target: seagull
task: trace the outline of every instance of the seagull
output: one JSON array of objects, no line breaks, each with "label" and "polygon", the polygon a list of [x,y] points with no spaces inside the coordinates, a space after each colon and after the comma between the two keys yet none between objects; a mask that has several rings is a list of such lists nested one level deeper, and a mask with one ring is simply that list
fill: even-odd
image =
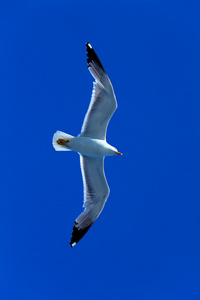
[{"label": "seagull", "polygon": [[60,131],[58,131],[54,134],[52,143],[56,151],[74,151],[79,153],[80,157],[80,163],[82,175],[84,191],[83,212],[76,218],[70,242],[70,246],[73,247],[78,243],[87,232],[98,217],[103,209],[109,195],[110,190],[104,172],[104,160],[105,156],[123,155],[117,149],[106,142],[106,137],[107,127],[110,120],[117,107],[117,103],[114,91],[111,83],[97,55],[89,42],[86,45],[88,69],[95,80],[93,83],[93,87],[91,99],[88,110],[85,116],[83,124],[81,129],[81,133],[76,137],[70,135]]}]

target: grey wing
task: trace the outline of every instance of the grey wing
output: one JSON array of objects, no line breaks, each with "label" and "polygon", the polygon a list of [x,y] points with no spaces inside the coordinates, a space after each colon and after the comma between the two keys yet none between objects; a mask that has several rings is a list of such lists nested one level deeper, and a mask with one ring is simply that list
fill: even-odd
[{"label": "grey wing", "polygon": [[89,137],[99,139],[106,139],[106,134],[107,128],[109,121],[117,107],[117,103],[113,88],[111,83],[98,57],[92,47],[88,42],[86,45],[87,53],[87,57],[88,67],[90,72],[96,81],[93,84],[93,89],[90,104],[83,123],[80,135],[78,136],[82,136]]},{"label": "grey wing", "polygon": [[80,155],[80,160],[82,176],[83,180],[84,192],[84,202],[83,207],[85,208],[83,212],[79,215],[75,221],[75,225],[74,225],[71,239],[70,244],[72,248],[86,233],[100,214],[102,210],[109,195],[109,188],[105,177],[104,170],[104,158],[99,157],[95,157]]}]

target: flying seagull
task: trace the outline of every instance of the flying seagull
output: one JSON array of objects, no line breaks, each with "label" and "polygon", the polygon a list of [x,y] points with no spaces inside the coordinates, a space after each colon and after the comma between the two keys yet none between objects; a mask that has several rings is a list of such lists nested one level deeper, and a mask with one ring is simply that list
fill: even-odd
[{"label": "flying seagull", "polygon": [[80,134],[76,137],[70,135],[60,131],[56,132],[53,137],[53,145],[56,151],[74,151],[79,153],[80,157],[80,163],[83,181],[84,191],[84,200],[83,204],[84,210],[77,218],[74,225],[70,245],[72,247],[76,245],[86,233],[100,214],[109,195],[109,189],[104,172],[104,160],[105,156],[123,155],[117,149],[106,142],[106,132],[109,121],[117,107],[116,99],[112,85],[97,55],[93,49],[90,43],[86,43],[88,69],[94,78],[92,94],[90,104],[87,113],[86,113]]}]

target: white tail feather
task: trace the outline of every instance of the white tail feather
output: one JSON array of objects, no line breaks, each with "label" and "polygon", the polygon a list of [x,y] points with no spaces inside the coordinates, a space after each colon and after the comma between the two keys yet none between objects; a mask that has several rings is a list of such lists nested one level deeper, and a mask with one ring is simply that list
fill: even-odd
[{"label": "white tail feather", "polygon": [[57,131],[53,136],[53,141],[52,139],[53,147],[54,147],[56,151],[71,151],[71,149],[69,148],[66,147],[68,146],[58,144],[57,142],[59,139],[66,140],[70,140],[74,138],[74,137],[70,135],[60,131]]}]

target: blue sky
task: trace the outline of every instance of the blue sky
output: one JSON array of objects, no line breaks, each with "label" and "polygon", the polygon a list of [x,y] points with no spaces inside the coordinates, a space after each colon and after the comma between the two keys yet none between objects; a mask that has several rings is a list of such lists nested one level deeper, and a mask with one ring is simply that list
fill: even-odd
[{"label": "blue sky", "polygon": [[[1,64],[0,81],[1,166],[0,170],[1,190],[0,213],[0,299],[41,300],[85,299],[90,300],[110,299],[159,300],[197,300],[200,296],[200,255],[199,223],[200,135],[200,92],[199,88],[200,70],[200,42],[199,38],[200,24],[199,16],[200,6],[198,1],[87,1],[52,1],[4,1],[0,2],[0,34],[1,38],[0,57]],[[107,141],[125,155],[105,159],[105,171],[111,192],[102,214],[82,240],[72,250],[69,245],[74,220],[82,210],[83,189],[78,155],[74,153],[59,153],[54,150],[51,143],[53,134],[57,129],[78,136],[90,99],[93,79],[87,69],[85,44],[88,40],[92,44],[112,82],[118,102],[118,107],[108,127]]]}]

